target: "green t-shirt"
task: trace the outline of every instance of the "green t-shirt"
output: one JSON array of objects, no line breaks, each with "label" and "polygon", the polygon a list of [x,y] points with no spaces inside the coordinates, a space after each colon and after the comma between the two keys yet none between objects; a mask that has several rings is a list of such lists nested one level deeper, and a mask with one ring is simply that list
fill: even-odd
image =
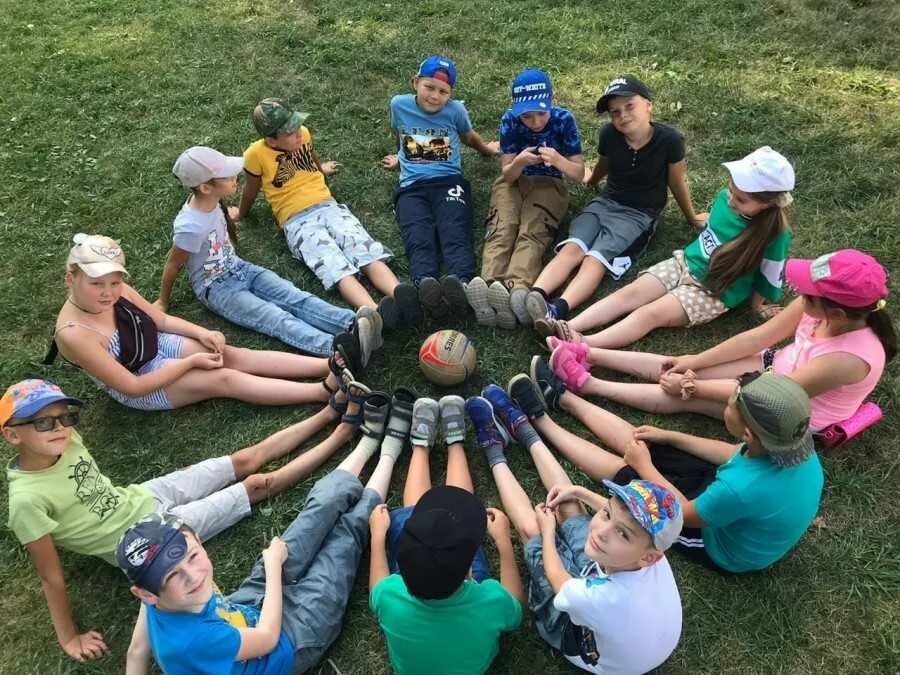
[{"label": "green t-shirt", "polygon": [[522,618],[522,606],[498,581],[491,579],[479,583],[468,579],[453,596],[440,600],[422,600],[411,596],[400,574],[392,574],[376,584],[370,594],[370,607],[376,616],[385,635],[391,664],[398,675],[427,673],[431,675],[468,675],[485,672],[499,651],[498,639],[501,632],[518,629]]},{"label": "green t-shirt", "polygon": [[749,458],[744,455],[745,445],[729,460],[718,468],[715,479],[695,501],[697,513],[706,525],[701,531],[706,552],[720,567],[733,572],[744,572],[766,568],[781,558],[798,543],[818,511],[824,480],[823,471],[816,453],[797,466],[783,467],[774,464],[769,457]]},{"label": "green t-shirt", "polygon": [[[738,278],[719,295],[720,299],[729,308],[735,307],[747,301],[755,291],[770,302],[777,302],[782,296],[782,274],[793,236],[789,230],[783,230],[769,243],[764,253],[759,269],[748,272]],[[740,235],[747,227],[749,220],[732,210],[728,204],[727,189],[723,189],[717,195],[710,210],[708,223],[697,239],[684,248],[684,254],[686,263],[692,276],[702,282],[709,270],[710,259],[716,249]]]},{"label": "green t-shirt", "polygon": [[140,485],[116,488],[99,470],[77,431],[73,430],[69,443],[55,465],[43,470],[27,471],[16,468],[17,457],[10,461],[7,468],[7,478],[9,482],[9,527],[24,546],[50,533],[56,546],[83,554],[98,556],[115,565],[115,547],[122,533],[137,520],[153,511],[154,502],[150,491]]}]

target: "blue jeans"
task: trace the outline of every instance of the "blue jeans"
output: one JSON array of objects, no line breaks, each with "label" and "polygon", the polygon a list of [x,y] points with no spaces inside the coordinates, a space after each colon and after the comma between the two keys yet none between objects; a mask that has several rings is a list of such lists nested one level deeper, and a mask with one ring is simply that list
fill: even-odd
[{"label": "blue jeans", "polygon": [[347,329],[355,314],[351,310],[333,305],[295,286],[269,270],[249,263],[243,262],[213,281],[199,298],[208,308],[232,322],[278,339],[295,348],[319,356],[331,355],[333,336]]}]

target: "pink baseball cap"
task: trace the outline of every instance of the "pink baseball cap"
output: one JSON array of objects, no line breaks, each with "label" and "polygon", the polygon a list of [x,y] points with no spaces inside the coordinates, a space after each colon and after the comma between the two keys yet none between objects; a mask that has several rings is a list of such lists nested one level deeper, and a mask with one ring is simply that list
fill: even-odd
[{"label": "pink baseball cap", "polygon": [[875,303],[888,295],[887,274],[884,268],[874,257],[855,249],[843,249],[814,259],[788,259],[785,269],[785,277],[789,284],[800,294],[826,298],[846,307],[864,307]]}]

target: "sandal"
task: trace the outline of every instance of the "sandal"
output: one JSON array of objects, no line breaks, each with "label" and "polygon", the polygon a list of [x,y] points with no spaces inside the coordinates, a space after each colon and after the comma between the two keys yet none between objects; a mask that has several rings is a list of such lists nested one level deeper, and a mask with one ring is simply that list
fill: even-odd
[{"label": "sandal", "polygon": [[344,359],[345,368],[349,368],[351,372],[358,374],[363,373],[362,354],[358,337],[350,332],[343,332],[335,336],[333,342],[333,349]]},{"label": "sandal", "polygon": [[339,400],[337,398],[337,392],[332,392],[328,402],[328,406],[335,411],[338,417],[342,417],[346,414],[347,408],[349,403],[347,399]]},{"label": "sandal", "polygon": [[369,393],[362,408],[363,421],[359,428],[360,433],[365,436],[380,442],[384,432],[384,428],[390,411],[390,405],[391,399],[388,393],[381,391],[376,391]]},{"label": "sandal", "polygon": [[[341,418],[341,422],[357,426],[363,422],[364,410],[364,406],[372,392],[370,388],[363,384],[354,380],[347,382],[347,391],[346,389],[347,400],[344,413]],[[359,405],[358,411],[353,414],[347,413],[346,409],[351,402]]]}]

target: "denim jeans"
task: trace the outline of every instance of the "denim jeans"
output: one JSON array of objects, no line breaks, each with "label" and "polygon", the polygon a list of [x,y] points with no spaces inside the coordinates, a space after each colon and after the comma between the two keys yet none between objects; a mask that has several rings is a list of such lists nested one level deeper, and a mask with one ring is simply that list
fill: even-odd
[{"label": "denim jeans", "polygon": [[335,306],[305,291],[299,289],[270,270],[249,263],[243,262],[212,282],[199,298],[208,308],[232,322],[278,339],[300,350],[319,356],[331,355],[333,336],[347,329],[354,316],[351,310]]}]

